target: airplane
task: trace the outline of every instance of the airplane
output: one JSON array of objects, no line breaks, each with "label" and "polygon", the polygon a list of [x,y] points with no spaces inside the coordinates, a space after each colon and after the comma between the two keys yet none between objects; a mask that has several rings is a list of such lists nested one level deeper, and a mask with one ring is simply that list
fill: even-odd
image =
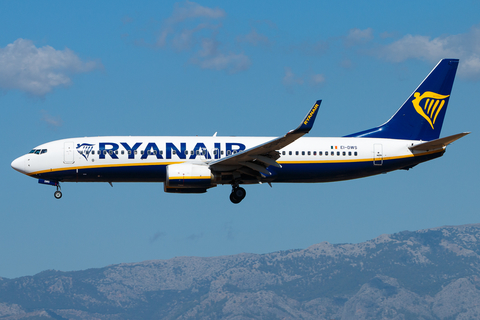
[{"label": "airplane", "polygon": [[401,169],[407,170],[420,163],[440,157],[445,153],[447,145],[470,133],[465,132],[442,138],[440,134],[459,61],[458,59],[442,59],[387,122],[377,127],[340,137],[304,137],[312,128],[322,101],[317,101],[297,128],[279,137],[222,137],[217,135],[202,137],[172,136],[112,136],[63,139],[39,145],[26,154],[14,160],[11,164],[12,168],[37,180],[41,184],[56,186],[54,197],[58,199],[62,197],[60,182],[108,182],[112,187],[114,182],[163,182],[165,193],[202,193],[218,185],[231,185],[230,201],[238,204],[246,197],[246,191],[241,185],[253,184],[329,182],[361,178]]}]

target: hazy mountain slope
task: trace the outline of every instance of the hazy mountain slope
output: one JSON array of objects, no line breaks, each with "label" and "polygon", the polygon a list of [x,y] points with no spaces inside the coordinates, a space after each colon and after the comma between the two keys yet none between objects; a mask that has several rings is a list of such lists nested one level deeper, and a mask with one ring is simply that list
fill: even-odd
[{"label": "hazy mountain slope", "polygon": [[324,242],[302,250],[292,250],[259,255],[249,254],[209,258],[187,257],[110,266],[103,268],[72,272],[46,271],[33,276],[14,279],[0,279],[0,318],[5,319],[233,319],[371,319],[379,318],[398,319],[465,319],[480,318],[480,224],[451,227],[446,227],[387,235],[359,244],[331,244]]}]

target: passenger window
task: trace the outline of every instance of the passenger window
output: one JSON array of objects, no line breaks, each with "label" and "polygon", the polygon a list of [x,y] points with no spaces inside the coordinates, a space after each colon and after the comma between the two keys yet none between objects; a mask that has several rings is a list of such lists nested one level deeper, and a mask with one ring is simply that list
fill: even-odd
[{"label": "passenger window", "polygon": [[305,151],[302,151],[302,156],[306,155],[305,154]]},{"label": "passenger window", "polygon": [[[137,154],[137,150],[135,150],[134,152],[135,156]],[[142,153],[143,155],[143,150]]]},{"label": "passenger window", "polygon": [[133,150],[128,150],[128,155],[131,155],[132,151]]},{"label": "passenger window", "polygon": [[313,153],[314,157],[316,155],[316,151],[314,151]]},{"label": "passenger window", "polygon": [[223,149],[221,152],[221,155],[225,154],[224,153]]},{"label": "passenger window", "polygon": [[297,151],[294,153],[298,156],[299,155],[299,151]]},{"label": "passenger window", "polygon": [[176,150],[173,150],[172,153],[174,155],[176,155]]},{"label": "passenger window", "polygon": [[229,149],[227,152],[227,156],[228,156],[232,153],[231,152]]},{"label": "passenger window", "polygon": [[331,153],[332,157],[334,154],[334,152],[332,150]]},{"label": "passenger window", "polygon": [[188,150],[185,150],[184,153],[186,155],[188,155]]},{"label": "passenger window", "polygon": [[311,152],[309,150],[307,154],[310,155],[311,155]]},{"label": "passenger window", "polygon": [[157,150],[154,150],[153,153],[155,156],[157,154]]},{"label": "passenger window", "polygon": [[112,152],[114,151],[110,150],[107,152],[111,155],[114,153]]},{"label": "passenger window", "polygon": [[122,149],[121,154],[124,155],[124,150],[123,151]]},{"label": "passenger window", "polygon": [[351,151],[349,151],[348,154],[350,157],[352,155]]},{"label": "passenger window", "polygon": [[322,151],[319,151],[319,156],[322,156]]},{"label": "passenger window", "polygon": [[328,150],[326,153],[325,151],[325,156],[328,156],[329,155]]},{"label": "passenger window", "polygon": [[143,149],[141,152],[141,155],[145,154],[144,153]]},{"label": "passenger window", "polygon": [[161,155],[163,155],[163,150],[160,150],[159,153]]},{"label": "passenger window", "polygon": [[289,155],[292,155],[292,151],[289,151]]},{"label": "passenger window", "polygon": [[286,152],[284,151],[282,151],[282,155],[286,155]]},{"label": "passenger window", "polygon": [[337,156],[340,156],[340,152],[338,150],[337,152]]},{"label": "passenger window", "polygon": [[357,156],[357,152],[354,152],[354,155]]},{"label": "passenger window", "polygon": [[346,154],[345,150],[344,152],[343,150],[342,155],[345,156]]},{"label": "passenger window", "polygon": [[118,154],[118,150],[115,150],[115,154]]}]

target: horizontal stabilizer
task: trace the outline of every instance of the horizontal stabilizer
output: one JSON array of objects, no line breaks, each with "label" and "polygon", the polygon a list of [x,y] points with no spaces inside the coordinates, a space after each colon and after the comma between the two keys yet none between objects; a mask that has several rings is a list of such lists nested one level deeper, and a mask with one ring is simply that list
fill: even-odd
[{"label": "horizontal stabilizer", "polygon": [[461,133],[446,137],[422,143],[409,147],[410,150],[415,151],[426,151],[444,148],[445,147],[451,143],[465,136],[471,132],[463,132],[465,133]]}]

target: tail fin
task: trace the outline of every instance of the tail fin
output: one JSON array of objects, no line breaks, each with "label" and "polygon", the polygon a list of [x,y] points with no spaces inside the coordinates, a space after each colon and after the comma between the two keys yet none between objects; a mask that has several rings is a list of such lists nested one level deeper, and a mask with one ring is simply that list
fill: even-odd
[{"label": "tail fin", "polygon": [[442,59],[400,108],[391,119],[381,126],[370,129],[349,135],[346,137],[367,137],[401,139],[418,140],[430,141],[439,138],[454,80],[459,60],[457,59]]}]

